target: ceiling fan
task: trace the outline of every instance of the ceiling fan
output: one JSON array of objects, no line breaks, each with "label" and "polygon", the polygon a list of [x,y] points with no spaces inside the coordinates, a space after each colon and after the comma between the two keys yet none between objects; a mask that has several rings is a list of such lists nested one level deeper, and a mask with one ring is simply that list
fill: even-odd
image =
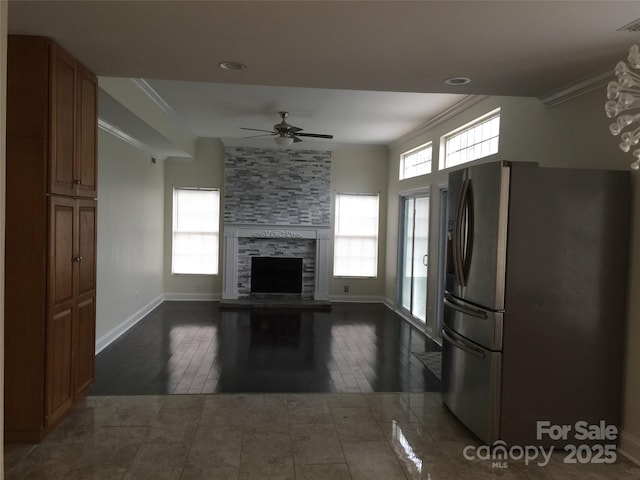
[{"label": "ceiling fan", "polygon": [[303,141],[300,137],[307,137],[333,139],[333,135],[309,133],[304,133],[302,128],[296,127],[289,124],[285,120],[289,113],[285,111],[280,111],[281,122],[274,125],[272,130],[267,130],[239,127],[244,130],[263,132],[267,132],[264,134],[246,138],[251,138],[263,136],[273,136],[276,143],[281,146],[285,146]]}]

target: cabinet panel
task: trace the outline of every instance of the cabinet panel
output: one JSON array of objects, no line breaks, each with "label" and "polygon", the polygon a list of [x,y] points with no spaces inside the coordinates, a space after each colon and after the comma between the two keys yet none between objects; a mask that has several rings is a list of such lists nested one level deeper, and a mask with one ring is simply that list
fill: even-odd
[{"label": "cabinet panel", "polygon": [[74,169],[76,141],[75,131],[76,123],[76,61],[54,44],[51,49],[51,72],[50,87],[51,117],[50,129],[51,135],[51,155],[49,175],[51,193],[66,195],[74,195],[75,190],[74,179]]},{"label": "cabinet panel", "polygon": [[79,301],[77,305],[76,324],[74,335],[74,348],[75,356],[74,363],[76,367],[74,378],[74,395],[77,397],[84,395],[94,381],[95,361],[95,295],[91,294]]},{"label": "cabinet panel", "polygon": [[72,379],[72,337],[73,333],[72,308],[68,308],[50,316],[47,323],[47,376],[46,388],[47,394],[46,425],[54,424],[71,406],[73,402]]},{"label": "cabinet panel", "polygon": [[74,290],[73,260],[74,256],[74,232],[75,200],[62,197],[50,197],[50,231],[49,292],[50,304],[53,306],[72,301]]},{"label": "cabinet panel", "polygon": [[77,295],[83,295],[95,290],[96,277],[95,262],[96,254],[95,250],[96,242],[96,202],[92,200],[78,200],[78,255],[80,260],[78,263],[78,288]]},{"label": "cabinet panel", "polygon": [[85,69],[80,68],[78,78],[78,113],[77,136],[78,142],[75,178],[76,186],[76,195],[86,197],[95,198],[97,190],[96,148],[97,124],[97,78]]},{"label": "cabinet panel", "polygon": [[46,162],[48,158],[48,125],[45,121],[49,112],[49,84],[48,41],[38,37],[25,37],[18,43],[10,35],[7,50],[8,69],[7,73],[6,132],[6,229],[5,252],[5,296],[4,313],[5,319],[4,420],[5,436],[22,442],[44,428],[45,395],[43,388],[45,381],[45,327],[47,284],[48,205],[45,195],[48,184]]}]

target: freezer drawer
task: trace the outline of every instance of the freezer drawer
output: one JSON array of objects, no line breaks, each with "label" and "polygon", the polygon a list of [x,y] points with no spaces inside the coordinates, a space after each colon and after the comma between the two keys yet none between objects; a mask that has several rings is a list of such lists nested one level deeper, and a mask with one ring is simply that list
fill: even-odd
[{"label": "freezer drawer", "polygon": [[501,352],[494,352],[481,348],[445,327],[443,331],[442,368],[442,398],[444,403],[460,421],[484,442],[491,443],[499,438],[500,424]]},{"label": "freezer drawer", "polygon": [[471,304],[453,296],[447,292],[444,299],[444,324],[451,330],[463,336],[485,348],[495,351],[502,350],[503,332],[503,323],[504,313],[484,309],[476,305]]}]

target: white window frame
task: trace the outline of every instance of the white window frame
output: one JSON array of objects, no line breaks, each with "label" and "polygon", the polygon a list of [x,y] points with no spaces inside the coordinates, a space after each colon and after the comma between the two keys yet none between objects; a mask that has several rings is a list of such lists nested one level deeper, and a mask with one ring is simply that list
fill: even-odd
[{"label": "white window frame", "polygon": [[[400,159],[400,163],[399,180],[403,180],[429,174],[432,172],[433,148],[432,142],[428,142],[401,154]],[[422,152],[427,152],[428,160],[418,163],[412,163],[412,159]],[[417,167],[421,165],[426,165],[425,169],[423,172]]]},{"label": "white window frame", "polygon": [[[377,278],[379,236],[380,194],[369,194],[335,193],[335,211],[333,265],[333,276],[349,278]],[[346,217],[342,210],[343,199],[347,201],[352,198],[364,198],[362,197],[376,198],[376,204],[375,218],[371,214],[368,224],[358,220],[358,215],[348,212]],[[340,263],[344,258],[349,258],[349,252],[358,251],[358,243],[361,247],[363,242],[370,243],[373,239],[375,252],[374,257],[364,270],[355,270],[353,264],[347,265]],[[371,227],[368,233],[367,226]]]},{"label": "white window frame", "polygon": [[[172,241],[171,264],[171,273],[175,275],[217,275],[219,272],[219,262],[220,234],[219,230],[220,216],[220,190],[216,188],[184,187],[173,187],[173,202]],[[211,213],[215,218],[205,228],[189,230],[180,230],[179,221],[179,212],[178,199],[181,192],[189,192],[192,191],[203,192],[203,191],[215,193],[211,207]],[[176,246],[179,244],[179,238],[188,236],[189,235],[205,236],[205,238],[210,237],[211,243],[211,249],[208,255],[204,253],[209,259],[209,263],[201,258],[198,263],[200,270],[189,268],[181,263],[177,258],[181,253]]]},{"label": "white window frame", "polygon": [[500,125],[500,107],[442,136],[440,142],[440,159],[439,170],[454,167],[498,153],[499,149]]}]

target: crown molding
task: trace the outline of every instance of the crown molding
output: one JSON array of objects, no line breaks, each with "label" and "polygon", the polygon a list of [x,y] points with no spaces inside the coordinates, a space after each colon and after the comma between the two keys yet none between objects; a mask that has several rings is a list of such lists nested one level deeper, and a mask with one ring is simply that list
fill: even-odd
[{"label": "crown molding", "polygon": [[614,76],[613,68],[611,68],[578,81],[572,83],[542,96],[538,97],[539,101],[548,107],[553,107],[560,104],[590,92],[607,84]]},{"label": "crown molding", "polygon": [[151,153],[150,147],[131,136],[126,133],[119,128],[111,124],[100,118],[98,118],[98,127],[104,131],[131,145],[136,148],[147,152]]},{"label": "crown molding", "polygon": [[138,88],[160,109],[175,122],[179,124],[184,124],[184,122],[180,116],[173,109],[148,83],[145,79],[139,78],[131,78],[132,83]]}]

